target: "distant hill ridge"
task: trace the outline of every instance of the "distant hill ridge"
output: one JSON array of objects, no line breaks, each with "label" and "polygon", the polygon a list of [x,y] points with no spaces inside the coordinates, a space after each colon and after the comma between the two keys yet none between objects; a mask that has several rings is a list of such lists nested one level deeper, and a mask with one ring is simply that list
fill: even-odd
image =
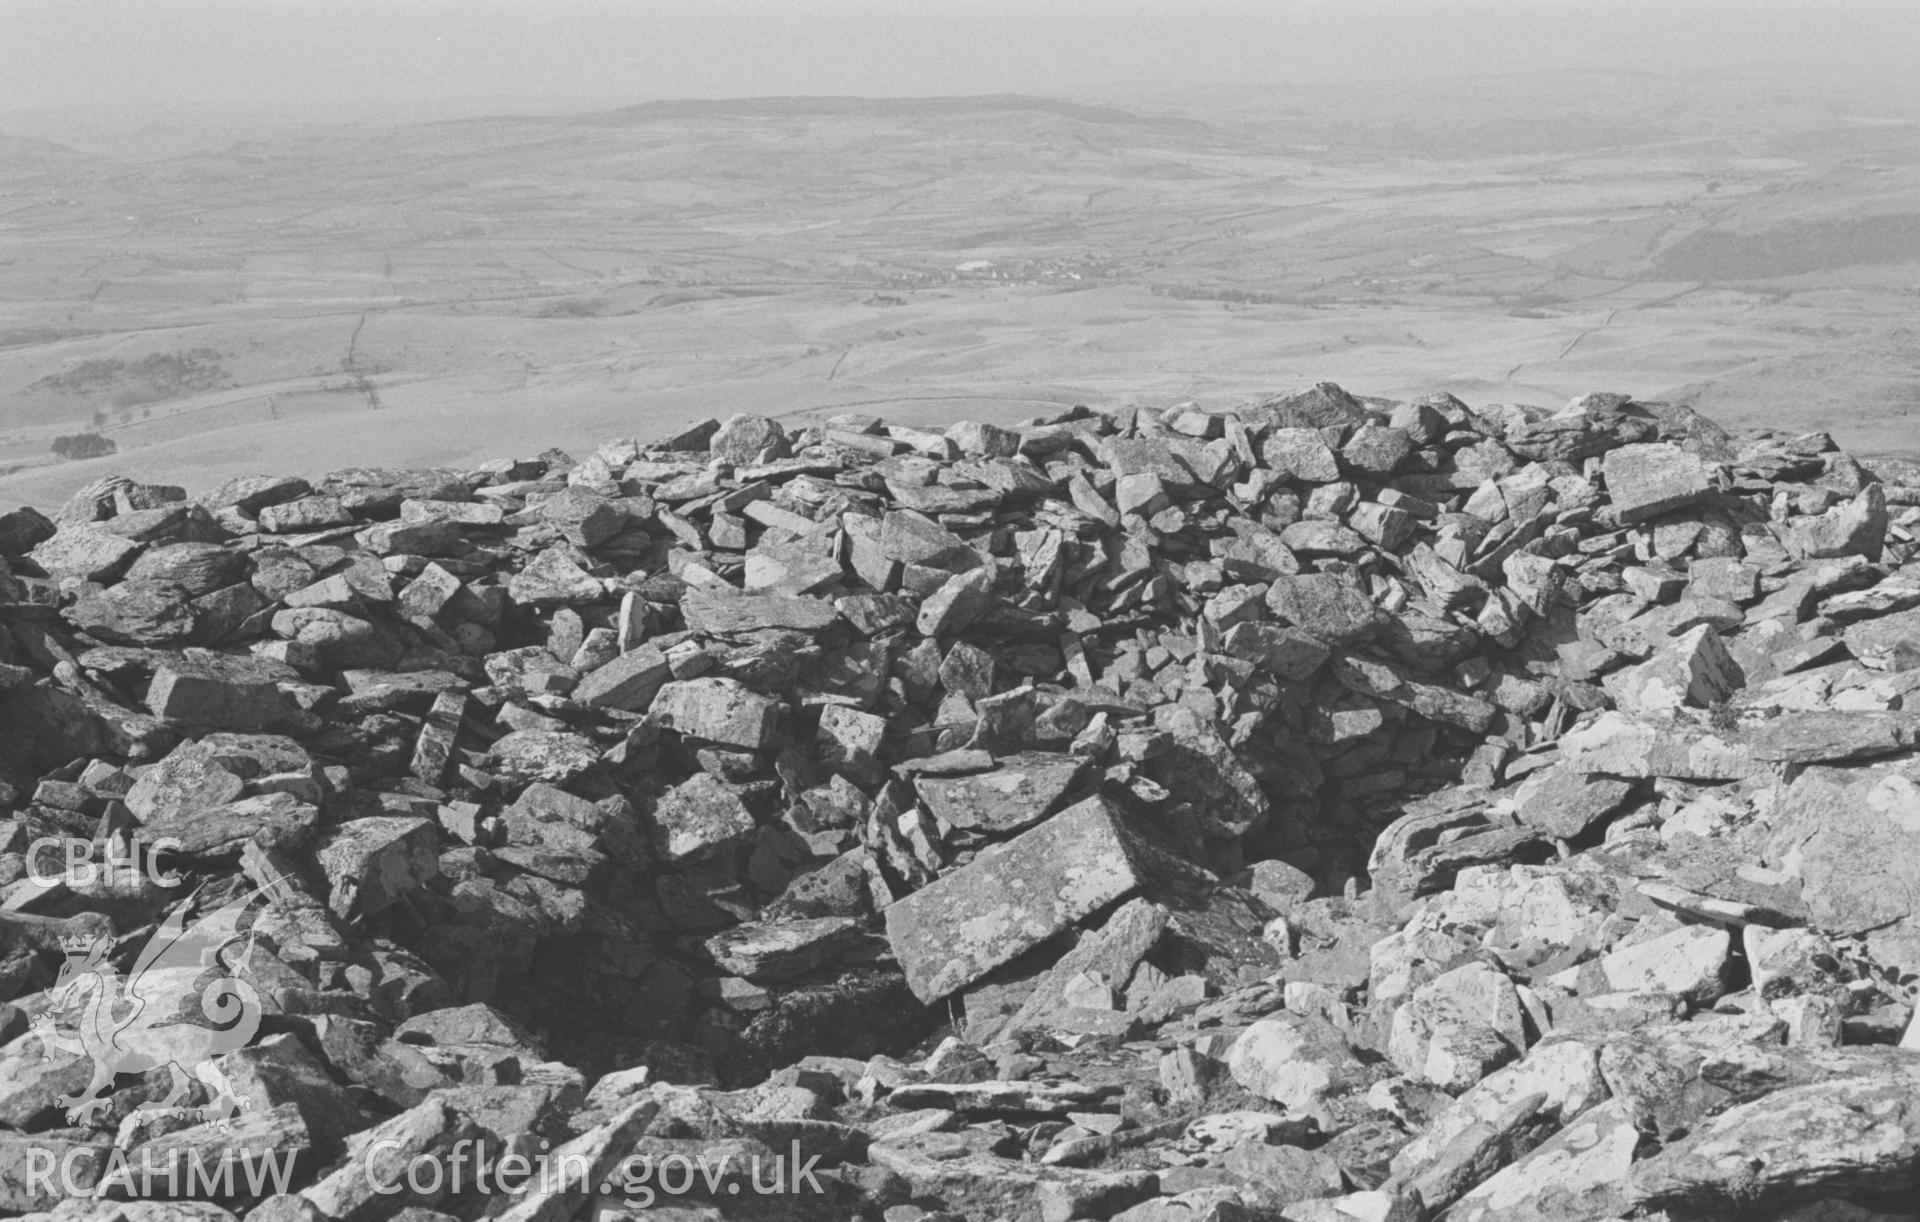
[{"label": "distant hill ridge", "polygon": [[575,122],[593,125],[620,125],[678,118],[837,116],[871,114],[921,118],[944,115],[961,116],[1010,111],[1027,111],[1051,114],[1083,122],[1103,124],[1139,124],[1204,129],[1209,126],[1196,120],[1146,117],[1117,107],[1084,104],[1033,95],[1003,93],[982,95],[923,97],[779,96],[732,99],[680,99],[653,101],[578,117]]}]

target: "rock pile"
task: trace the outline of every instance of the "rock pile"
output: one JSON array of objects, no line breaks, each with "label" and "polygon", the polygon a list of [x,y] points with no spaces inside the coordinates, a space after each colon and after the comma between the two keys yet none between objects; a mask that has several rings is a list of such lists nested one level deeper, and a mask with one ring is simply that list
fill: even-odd
[{"label": "rock pile", "polygon": [[[1559,410],[1363,400],[1325,384],[1223,413],[1182,406],[920,431],[850,415],[794,432],[760,416],[707,422],[666,440],[454,471],[378,470],[235,481],[204,494],[108,479],[48,518],[28,509],[0,516],[0,1209],[59,1217],[327,1219],[640,1216],[1172,1222],[1902,1216],[1920,1189],[1920,1052],[1903,1047],[1920,956],[1920,466],[1854,461],[1823,435],[1733,437],[1687,409],[1590,394]],[[578,1183],[446,1181],[446,1171],[563,1154],[590,1170]],[[281,1156],[294,1171],[278,1185],[182,1177],[155,1203],[142,1167],[253,1167]]]}]

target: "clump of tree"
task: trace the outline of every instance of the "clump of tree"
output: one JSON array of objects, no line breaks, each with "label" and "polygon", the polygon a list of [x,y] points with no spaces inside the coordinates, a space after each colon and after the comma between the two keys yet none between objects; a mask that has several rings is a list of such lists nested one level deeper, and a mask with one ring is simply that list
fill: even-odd
[{"label": "clump of tree", "polygon": [[82,459],[99,457],[117,453],[117,444],[111,439],[95,432],[56,436],[51,447],[55,455],[63,459]]},{"label": "clump of tree", "polygon": [[572,297],[549,303],[538,312],[540,316],[546,318],[597,318],[612,312],[614,303],[603,297]]},{"label": "clump of tree", "polygon": [[222,363],[223,354],[217,350],[203,347],[174,353],[154,353],[131,362],[116,358],[85,359],[61,372],[41,378],[27,388],[34,391],[52,391],[70,394],[95,394],[117,386],[116,404],[121,407],[217,388],[229,380]]}]

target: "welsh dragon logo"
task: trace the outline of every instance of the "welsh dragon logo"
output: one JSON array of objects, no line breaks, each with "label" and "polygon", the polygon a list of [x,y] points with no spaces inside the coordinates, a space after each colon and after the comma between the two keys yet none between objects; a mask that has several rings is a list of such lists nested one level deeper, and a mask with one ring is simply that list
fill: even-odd
[{"label": "welsh dragon logo", "polygon": [[234,971],[244,970],[255,945],[250,920],[243,935],[242,923],[259,891],[248,892],[188,923],[187,915],[199,894],[197,890],[175,905],[143,947],[124,980],[108,958],[114,940],[107,936],[62,939],[66,956],[51,992],[53,1004],[34,1021],[46,1060],[57,1050],[92,1058],[92,1079],[84,1091],[60,1097],[70,1123],[90,1126],[110,1105],[115,1076],[166,1066],[171,1074],[170,1092],[163,1100],[141,1104],[142,1112],[178,1110],[197,1079],[212,1097],[202,1116],[226,1127],[237,1110],[249,1108],[252,1101],[237,1094],[214,1058],[247,1045],[260,1028],[261,1000],[251,982],[228,971],[221,952],[245,936],[245,949],[235,958]]}]

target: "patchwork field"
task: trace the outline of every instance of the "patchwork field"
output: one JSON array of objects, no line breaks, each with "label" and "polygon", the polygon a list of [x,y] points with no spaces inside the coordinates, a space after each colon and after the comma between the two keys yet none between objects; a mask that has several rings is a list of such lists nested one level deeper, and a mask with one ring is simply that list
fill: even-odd
[{"label": "patchwork field", "polygon": [[[107,469],[196,487],[250,470],[312,473],[359,463],[450,464],[658,431],[687,419],[747,410],[787,416],[855,409],[908,421],[1021,418],[1072,403],[1229,402],[1318,379],[1389,397],[1446,389],[1470,400],[1550,404],[1596,388],[1688,401],[1731,424],[1828,430],[1862,453],[1920,453],[1920,146],[1910,100],[1613,75],[1503,79],[1445,88],[1381,85],[1108,99],[1097,105],[1027,97],[654,103],[580,117],[480,119],[405,127],[301,127],[187,152],[180,131],[63,143],[50,125],[0,121],[0,499],[46,504]],[[104,459],[56,461],[53,439],[94,430],[120,449]]]}]

